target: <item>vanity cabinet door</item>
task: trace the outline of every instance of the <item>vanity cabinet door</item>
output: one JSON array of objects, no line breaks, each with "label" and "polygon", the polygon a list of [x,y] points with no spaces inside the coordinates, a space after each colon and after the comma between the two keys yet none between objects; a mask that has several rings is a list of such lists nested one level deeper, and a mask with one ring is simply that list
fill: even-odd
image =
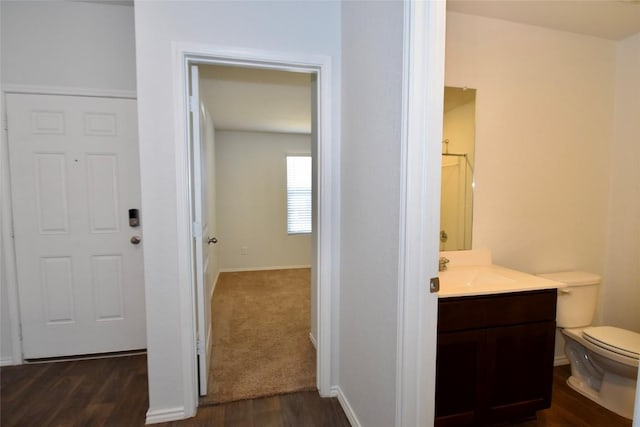
[{"label": "vanity cabinet door", "polygon": [[477,423],[479,406],[478,396],[482,382],[483,368],[482,364],[484,341],[484,330],[473,330],[462,332],[442,333],[438,334],[438,346],[436,366],[436,392],[435,411],[436,415],[435,426],[456,426],[473,425]]},{"label": "vanity cabinet door", "polygon": [[436,368],[436,427],[488,425],[535,415],[536,411],[550,407],[553,370],[553,359],[555,332],[556,290],[549,290],[487,296],[448,298],[439,301],[438,326],[438,342]]},{"label": "vanity cabinet door", "polygon": [[550,407],[553,371],[553,354],[555,335],[555,321],[542,322],[486,329],[486,358],[484,363],[491,374],[486,377],[486,417],[489,422],[504,420],[529,414],[534,415],[536,410]]}]

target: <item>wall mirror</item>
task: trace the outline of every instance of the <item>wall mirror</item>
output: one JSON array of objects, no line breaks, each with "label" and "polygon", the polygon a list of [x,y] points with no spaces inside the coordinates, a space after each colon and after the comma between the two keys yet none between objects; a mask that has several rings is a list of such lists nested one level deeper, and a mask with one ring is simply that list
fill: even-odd
[{"label": "wall mirror", "polygon": [[472,239],[474,174],[475,152],[475,116],[476,90],[467,88],[445,87],[444,98],[441,191],[440,234],[440,251],[471,249]]}]

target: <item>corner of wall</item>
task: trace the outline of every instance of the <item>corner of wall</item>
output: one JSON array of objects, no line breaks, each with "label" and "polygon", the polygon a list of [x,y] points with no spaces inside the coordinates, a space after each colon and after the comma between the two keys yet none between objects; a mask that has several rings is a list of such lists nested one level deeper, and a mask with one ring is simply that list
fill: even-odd
[{"label": "corner of wall", "polygon": [[184,419],[190,417],[186,413],[184,407],[176,407],[172,408],[157,410],[153,410],[149,409],[146,414],[145,424],[154,424],[167,422],[179,420]]},{"label": "corner of wall", "polygon": [[342,390],[339,386],[332,386],[332,393],[334,393],[338,400],[350,423],[352,427],[361,427],[362,425],[358,419],[346,396],[345,395]]}]

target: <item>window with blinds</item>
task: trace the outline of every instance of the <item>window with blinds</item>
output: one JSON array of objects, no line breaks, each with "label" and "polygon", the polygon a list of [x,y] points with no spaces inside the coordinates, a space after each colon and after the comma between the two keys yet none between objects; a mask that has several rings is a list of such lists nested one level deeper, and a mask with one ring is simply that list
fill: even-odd
[{"label": "window with blinds", "polygon": [[300,234],[312,232],[312,190],[311,186],[312,178],[312,167],[311,156],[307,155],[287,155],[287,228],[288,234]]}]

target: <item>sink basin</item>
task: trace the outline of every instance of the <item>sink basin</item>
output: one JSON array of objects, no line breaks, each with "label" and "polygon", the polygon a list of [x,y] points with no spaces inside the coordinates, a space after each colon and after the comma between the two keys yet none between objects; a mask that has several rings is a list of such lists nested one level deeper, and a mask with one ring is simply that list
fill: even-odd
[{"label": "sink basin", "polygon": [[473,267],[453,267],[439,274],[441,286],[456,287],[489,286],[488,285],[502,286],[514,283],[514,279],[506,277],[500,274],[489,266],[475,266]]}]

